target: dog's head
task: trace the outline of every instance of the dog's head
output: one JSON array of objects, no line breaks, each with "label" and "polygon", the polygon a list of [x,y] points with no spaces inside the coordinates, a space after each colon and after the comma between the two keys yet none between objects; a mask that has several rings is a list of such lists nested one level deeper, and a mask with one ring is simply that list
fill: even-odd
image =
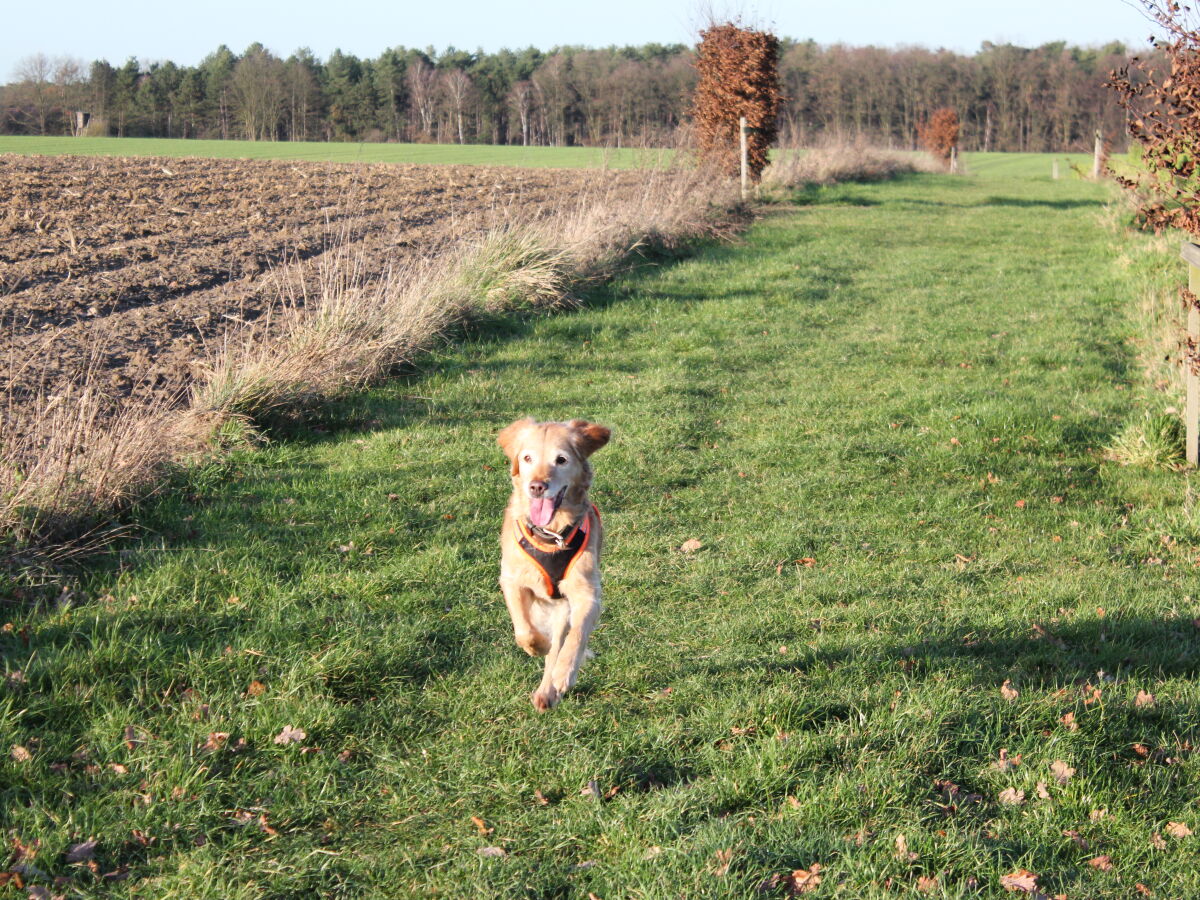
[{"label": "dog's head", "polygon": [[511,462],[511,475],[515,493],[520,500],[521,508],[535,526],[546,527],[565,500],[573,507],[582,504],[592,480],[592,472],[588,457],[607,443],[611,434],[609,428],[578,419],[565,423],[551,422],[539,423],[530,417],[512,423],[499,433],[497,441]]}]

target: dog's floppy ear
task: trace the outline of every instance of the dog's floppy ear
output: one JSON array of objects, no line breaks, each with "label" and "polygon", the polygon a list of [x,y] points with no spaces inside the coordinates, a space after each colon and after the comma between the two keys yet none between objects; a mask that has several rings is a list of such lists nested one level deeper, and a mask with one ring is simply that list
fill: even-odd
[{"label": "dog's floppy ear", "polygon": [[510,424],[500,431],[497,436],[497,443],[511,462],[511,474],[515,476],[518,472],[518,463],[516,457],[517,450],[516,441],[519,434],[526,428],[536,424],[532,417],[526,417]]},{"label": "dog's floppy ear", "polygon": [[612,433],[609,428],[580,419],[575,419],[567,423],[572,430],[575,445],[583,457],[587,457],[608,443]]}]

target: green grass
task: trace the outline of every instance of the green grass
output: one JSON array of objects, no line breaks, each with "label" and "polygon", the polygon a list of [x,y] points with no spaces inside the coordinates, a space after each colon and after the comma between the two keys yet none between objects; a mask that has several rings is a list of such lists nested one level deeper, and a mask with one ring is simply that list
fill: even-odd
[{"label": "green grass", "polygon": [[1059,176],[1061,180],[1078,180],[1078,176],[1071,168],[1072,163],[1086,174],[1090,176],[1093,159],[1091,154],[1083,153],[1015,153],[993,152],[969,152],[963,154],[963,163],[968,174],[993,178],[1040,178],[1051,179],[1054,160],[1059,162]]},{"label": "green grass", "polygon": [[[41,842],[35,865],[82,897],[754,897],[767,876],[820,864],[824,881],[813,897],[916,897],[918,877],[937,878],[932,897],[1006,897],[1000,876],[1028,868],[1048,895],[1125,899],[1141,881],[1159,898],[1200,895],[1199,837],[1156,837],[1173,821],[1200,831],[1200,696],[1197,630],[1195,477],[1114,467],[1098,452],[1138,411],[1125,310],[1140,288],[1098,221],[1107,188],[1085,182],[981,176],[833,187],[802,209],[774,210],[737,245],[631,275],[592,296],[588,309],[499,326],[439,353],[429,372],[335,406],[309,431],[199,470],[141,513],[142,536],[55,603],[11,602],[0,644],[11,679],[0,691],[0,747],[24,746],[33,758],[0,761],[0,823],[9,837]],[[577,687],[553,713],[538,716],[527,701],[539,667],[515,647],[497,586],[497,533],[509,483],[494,431],[526,412],[543,418],[592,417],[614,428],[614,442],[597,455],[595,497],[606,522],[605,613]],[[128,880],[107,882],[63,857],[69,845],[94,837],[99,873],[128,871]],[[272,743],[287,724],[308,732],[301,745]],[[1059,760],[1076,771],[1063,785],[1050,772]],[[229,733],[220,750],[201,749],[212,732]],[[1020,806],[1000,801],[1007,789],[1025,792]]]},{"label": "green grass", "polygon": [[[0,136],[0,152],[30,155],[141,156],[300,160],[337,162],[445,164],[583,168],[627,168],[668,159],[671,151],[580,147],[534,147],[484,145],[311,142],[266,142],[140,138],[93,138]],[[1008,177],[1050,176],[1052,159],[1059,159],[1062,178],[1072,177],[1069,161],[1090,172],[1091,158],[1089,154],[1062,154],[977,152],[964,154],[964,164],[971,174]]]},{"label": "green grass", "polygon": [[656,162],[666,151],[572,147],[536,147],[477,145],[315,142],[265,142],[136,138],[92,138],[0,136],[0,153],[101,156],[142,156],[301,160],[349,163],[409,163],[581,168],[627,168]]}]

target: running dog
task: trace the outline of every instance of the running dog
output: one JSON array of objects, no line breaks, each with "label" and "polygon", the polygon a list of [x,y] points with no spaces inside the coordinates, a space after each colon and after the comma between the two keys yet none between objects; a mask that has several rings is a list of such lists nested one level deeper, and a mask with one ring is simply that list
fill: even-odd
[{"label": "running dog", "polygon": [[503,520],[500,586],[513,624],[516,643],[532,657],[545,657],[544,677],[530,699],[539,712],[552,708],[575,683],[581,663],[591,655],[586,644],[602,610],[599,565],[602,542],[602,527],[599,512],[587,497],[594,475],[588,458],[610,440],[610,429],[584,420],[540,423],[527,417],[511,424],[498,433],[497,442],[509,459],[513,489]]}]

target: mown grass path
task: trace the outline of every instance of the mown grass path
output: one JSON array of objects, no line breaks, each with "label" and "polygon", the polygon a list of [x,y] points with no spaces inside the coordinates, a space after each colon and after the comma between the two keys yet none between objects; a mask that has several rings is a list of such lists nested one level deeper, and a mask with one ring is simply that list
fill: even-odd
[{"label": "mown grass path", "polygon": [[[805,207],[772,211],[737,245],[624,278],[581,311],[517,324],[445,350],[428,373],[333,408],[323,428],[195,473],[181,491],[142,512],[146,536],[54,610],[9,607],[13,628],[0,634],[10,684],[1,690],[0,740],[29,750],[1,762],[4,830],[27,845],[41,840],[35,865],[86,895],[222,897],[350,896],[753,897],[769,875],[820,865],[818,897],[1005,897],[1001,877],[1028,869],[1046,894],[1071,897],[1196,896],[1200,889],[1198,769],[1197,521],[1185,476],[1140,474],[1102,461],[1099,450],[1136,408],[1126,313],[1140,288],[1101,222],[1104,187],[988,174],[924,178],[819,191]],[[538,716],[527,701],[539,668],[514,646],[498,589],[496,536],[509,482],[493,433],[524,413],[544,418],[592,417],[614,428],[614,443],[597,455],[596,499],[606,522],[605,613],[577,689],[552,713]],[[63,854],[91,838],[99,871],[130,875],[104,882]],[[296,744],[273,743],[287,724],[307,734]]]}]

